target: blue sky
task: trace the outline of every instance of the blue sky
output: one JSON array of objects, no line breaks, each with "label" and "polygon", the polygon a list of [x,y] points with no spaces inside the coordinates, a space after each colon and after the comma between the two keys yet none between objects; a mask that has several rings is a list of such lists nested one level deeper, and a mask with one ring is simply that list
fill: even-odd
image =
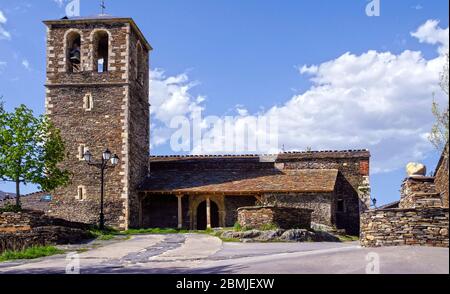
[{"label": "blue sky", "polygon": [[[448,0],[402,0],[397,1],[381,0],[381,16],[369,17],[365,14],[366,0],[329,1],[321,0],[288,1],[236,0],[146,0],[106,1],[108,14],[133,17],[155,49],[151,56],[152,78],[152,154],[172,154],[168,141],[171,131],[168,125],[171,117],[178,115],[189,115],[194,107],[201,107],[205,115],[233,115],[238,119],[274,113],[282,117],[280,141],[288,150],[301,150],[307,147],[315,149],[338,149],[369,148],[372,152],[372,194],[381,204],[398,199],[400,184],[404,176],[404,167],[408,161],[423,161],[432,171],[439,156],[424,138],[432,123],[430,111],[432,92],[437,90],[439,102],[446,100],[438,93],[437,80],[443,59],[441,55],[448,43],[443,34],[448,27]],[[0,0],[0,92],[9,110],[23,102],[40,114],[44,112],[45,50],[45,27],[40,21],[64,16],[64,5],[70,1],[42,0]],[[99,1],[81,0],[81,15],[99,14]],[[14,185],[0,183],[0,190],[13,191]],[[33,191],[34,187],[25,187],[25,192]]]}]

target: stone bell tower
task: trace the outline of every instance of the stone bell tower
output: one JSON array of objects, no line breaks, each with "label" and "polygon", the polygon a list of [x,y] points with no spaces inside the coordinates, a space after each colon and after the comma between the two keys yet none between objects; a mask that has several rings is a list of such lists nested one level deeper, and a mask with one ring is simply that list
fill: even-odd
[{"label": "stone bell tower", "polygon": [[148,172],[149,138],[149,53],[152,49],[132,18],[118,18],[103,15],[89,18],[76,17],[57,20],[43,21],[47,28],[47,68],[46,91],[46,113],[59,130],[66,144],[67,157],[63,165],[72,173],[70,185],[55,190],[49,214],[73,221],[92,223],[98,223],[100,200],[100,173],[98,169],[88,165],[83,160],[83,155],[88,149],[92,154],[94,159],[100,159],[103,151],[107,148],[120,157],[119,166],[107,170],[105,177],[105,219],[107,225],[123,229],[138,226],[139,208],[137,188]]}]

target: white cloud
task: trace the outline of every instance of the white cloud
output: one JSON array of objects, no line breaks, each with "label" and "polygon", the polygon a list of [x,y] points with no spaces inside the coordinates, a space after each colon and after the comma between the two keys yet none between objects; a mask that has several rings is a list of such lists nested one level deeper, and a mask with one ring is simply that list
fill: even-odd
[{"label": "white cloud", "polygon": [[197,108],[201,108],[201,104],[206,98],[202,96],[192,96],[189,92],[197,83],[190,82],[187,74],[182,74],[175,76],[167,77],[161,69],[156,69],[150,72],[150,92],[152,127],[152,135],[151,146],[157,146],[166,143],[171,134],[170,125],[171,119],[176,116],[185,116],[190,117],[192,112]]},{"label": "white cloud", "polygon": [[429,20],[418,28],[417,31],[411,33],[412,36],[418,39],[421,43],[425,43],[434,45],[439,44],[439,52],[442,54],[448,51],[449,45],[449,28],[443,29],[439,27],[439,20]]},{"label": "white cloud", "polygon": [[27,59],[23,59],[21,65],[27,70],[31,70],[29,61]]},{"label": "white cloud", "polygon": [[[309,146],[316,150],[327,149],[344,149],[369,148],[372,153],[372,172],[385,172],[404,167],[407,162],[423,159],[433,148],[426,138],[433,121],[431,113],[432,93],[436,91],[438,100],[443,103],[449,99],[440,94],[438,83],[445,59],[442,53],[448,49],[448,33],[445,37],[442,33],[449,30],[438,27],[436,21],[428,21],[411,35],[420,41],[439,46],[439,56],[429,59],[424,58],[421,52],[407,50],[399,54],[388,52],[369,51],[360,55],[356,55],[348,52],[337,58],[320,64],[300,67],[299,73],[309,75],[312,85],[309,90],[293,97],[281,106],[276,106],[263,113],[249,114],[243,106],[238,105],[236,121],[251,120],[258,116],[277,117],[279,126],[279,143],[289,150],[302,150]],[[167,123],[174,114],[189,114],[193,107],[200,107],[189,93],[191,87],[187,75],[182,75],[170,78],[162,77],[159,70],[152,81],[152,102],[155,118]],[[171,133],[167,128],[156,131],[160,143],[166,142]],[[218,133],[213,128],[208,134]]]},{"label": "white cloud", "polygon": [[11,35],[4,27],[4,25],[7,23],[7,19],[2,11],[0,9],[0,40],[6,39],[7,40],[11,39]]}]

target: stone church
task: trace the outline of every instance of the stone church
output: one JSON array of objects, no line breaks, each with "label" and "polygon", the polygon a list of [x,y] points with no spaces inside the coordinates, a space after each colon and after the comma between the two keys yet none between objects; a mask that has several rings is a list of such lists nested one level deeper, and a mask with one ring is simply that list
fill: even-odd
[{"label": "stone church", "polygon": [[254,155],[234,156],[175,156],[151,157],[149,149],[150,132],[149,69],[149,54],[153,48],[132,19],[101,15],[87,18],[81,17],[44,21],[47,28],[46,113],[59,129],[66,144],[68,156],[63,165],[72,173],[70,184],[55,191],[48,213],[53,216],[86,223],[98,222],[100,195],[100,174],[97,168],[85,164],[83,154],[88,151],[99,160],[106,147],[119,156],[120,164],[107,170],[105,178],[105,215],[107,224],[122,229],[142,227],[173,227],[193,229],[233,226],[237,219],[238,207],[270,204],[309,208],[313,209],[312,218],[313,222],[343,229],[350,233],[358,233],[360,212],[370,207],[369,166],[370,153],[366,150],[331,151],[287,153],[264,157]]}]

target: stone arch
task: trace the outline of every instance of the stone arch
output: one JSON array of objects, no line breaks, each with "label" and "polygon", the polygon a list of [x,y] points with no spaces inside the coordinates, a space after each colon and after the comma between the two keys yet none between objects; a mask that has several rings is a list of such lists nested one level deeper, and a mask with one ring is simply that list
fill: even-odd
[{"label": "stone arch", "polygon": [[90,54],[89,58],[90,62],[90,68],[92,71],[99,72],[99,60],[103,59],[103,68],[102,72],[107,72],[111,70],[112,64],[111,59],[113,55],[112,46],[112,34],[108,30],[104,29],[94,29],[91,33],[89,38],[90,40]]},{"label": "stone arch", "polygon": [[197,212],[199,205],[205,201],[209,198],[212,203],[213,201],[218,208],[219,222],[219,227],[225,227],[225,220],[226,214],[225,207],[224,196],[218,195],[220,196],[214,195],[197,195],[195,196],[190,196],[191,198],[189,210],[190,218],[191,229],[197,229]]},{"label": "stone arch", "polygon": [[[70,29],[65,32],[64,37],[64,63],[65,69],[64,67],[65,72],[77,72],[83,70],[83,55],[85,47],[83,35],[81,30],[75,29]],[[70,59],[71,53],[75,48],[76,43],[79,47],[79,57],[80,63],[76,64],[72,63]]]}]

